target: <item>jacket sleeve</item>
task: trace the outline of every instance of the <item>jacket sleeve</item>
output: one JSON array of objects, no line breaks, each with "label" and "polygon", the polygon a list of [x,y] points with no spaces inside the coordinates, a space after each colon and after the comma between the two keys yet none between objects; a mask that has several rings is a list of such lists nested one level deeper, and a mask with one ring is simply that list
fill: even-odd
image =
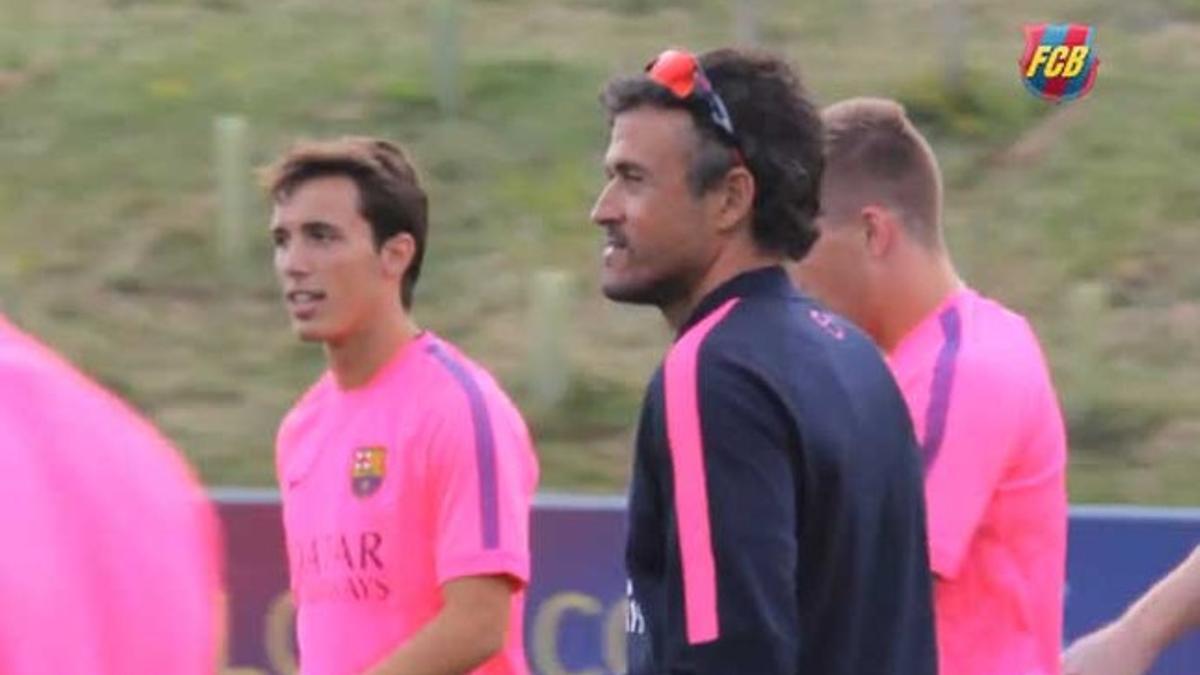
[{"label": "jacket sleeve", "polygon": [[796,467],[799,460],[798,422],[766,378],[730,356],[700,352],[691,362],[667,360],[665,385],[667,425],[677,556],[667,553],[668,630],[664,646],[671,672],[717,673],[795,673],[802,649],[797,602],[797,527],[799,498]]}]

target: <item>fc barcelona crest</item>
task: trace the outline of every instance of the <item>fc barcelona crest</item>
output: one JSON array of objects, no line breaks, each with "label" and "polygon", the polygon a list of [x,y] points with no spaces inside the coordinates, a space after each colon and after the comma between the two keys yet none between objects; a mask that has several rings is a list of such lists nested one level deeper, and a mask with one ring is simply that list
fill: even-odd
[{"label": "fc barcelona crest", "polygon": [[1096,32],[1094,27],[1082,24],[1037,24],[1025,26],[1025,48],[1019,63],[1022,80],[1029,91],[1039,97],[1052,102],[1070,101],[1086,95],[1094,85],[1099,66],[1094,41]]},{"label": "fc barcelona crest", "polygon": [[358,448],[354,451],[351,472],[351,485],[353,493],[360,498],[365,498],[376,492],[382,483],[386,472],[386,452],[384,447],[380,446]]}]

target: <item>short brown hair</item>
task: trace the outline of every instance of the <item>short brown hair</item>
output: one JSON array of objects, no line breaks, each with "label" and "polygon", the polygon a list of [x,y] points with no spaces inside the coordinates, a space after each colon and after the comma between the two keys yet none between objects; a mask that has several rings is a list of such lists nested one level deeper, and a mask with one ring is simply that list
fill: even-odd
[{"label": "short brown hair", "polygon": [[262,185],[275,202],[286,199],[302,184],[313,179],[330,176],[345,176],[355,183],[359,196],[359,212],[372,228],[373,239],[377,249],[398,233],[409,233],[415,241],[414,256],[403,278],[400,291],[402,303],[406,309],[411,307],[414,289],[420,274],[428,228],[428,200],[414,168],[401,148],[386,140],[369,137],[343,137],[338,139],[319,141],[301,141],[295,144],[280,158],[261,172]]},{"label": "short brown hair", "polygon": [[923,245],[934,247],[942,245],[941,218],[942,188],[940,172],[935,155],[926,140],[910,121],[902,104],[892,100],[879,98],[853,98],[833,104],[824,110],[826,166],[824,204],[835,207],[844,197],[879,200],[902,212],[905,228]]}]

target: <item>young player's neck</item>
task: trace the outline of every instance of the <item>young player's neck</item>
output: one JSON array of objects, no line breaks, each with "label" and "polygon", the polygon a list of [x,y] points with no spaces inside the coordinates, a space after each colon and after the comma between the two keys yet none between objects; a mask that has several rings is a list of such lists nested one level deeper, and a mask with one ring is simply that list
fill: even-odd
[{"label": "young player's neck", "polygon": [[904,281],[893,286],[898,292],[889,293],[888,301],[891,309],[879,328],[879,335],[875,336],[881,348],[889,355],[911,331],[924,320],[951,295],[964,287],[964,286],[945,250],[930,251],[922,249],[914,254],[913,258],[908,261],[907,268],[897,276]]},{"label": "young player's neck", "polygon": [[368,383],[392,358],[395,354],[418,335],[419,330],[405,311],[386,312],[379,320],[372,322],[356,333],[342,340],[327,342],[325,348],[327,361],[339,387],[344,390],[358,388]]}]

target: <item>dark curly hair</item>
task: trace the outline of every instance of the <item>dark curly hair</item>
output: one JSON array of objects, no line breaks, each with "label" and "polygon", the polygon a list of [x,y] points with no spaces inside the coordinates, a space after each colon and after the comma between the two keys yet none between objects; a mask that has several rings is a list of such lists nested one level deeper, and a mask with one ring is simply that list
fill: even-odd
[{"label": "dark curly hair", "polygon": [[[754,240],[761,249],[796,259],[803,258],[817,238],[817,231],[813,222],[819,208],[819,186],[824,163],[822,150],[823,134],[820,114],[796,72],[782,59],[770,53],[757,50],[725,48],[700,54],[698,61],[727,108],[732,121],[736,145],[756,183],[752,228]],[[738,161],[725,134],[712,122],[706,105],[694,97],[682,100],[644,75],[614,78],[605,87],[600,98],[611,122],[619,114],[643,106],[684,109],[691,114],[700,140],[689,173],[689,184],[697,196],[712,188]]]}]

